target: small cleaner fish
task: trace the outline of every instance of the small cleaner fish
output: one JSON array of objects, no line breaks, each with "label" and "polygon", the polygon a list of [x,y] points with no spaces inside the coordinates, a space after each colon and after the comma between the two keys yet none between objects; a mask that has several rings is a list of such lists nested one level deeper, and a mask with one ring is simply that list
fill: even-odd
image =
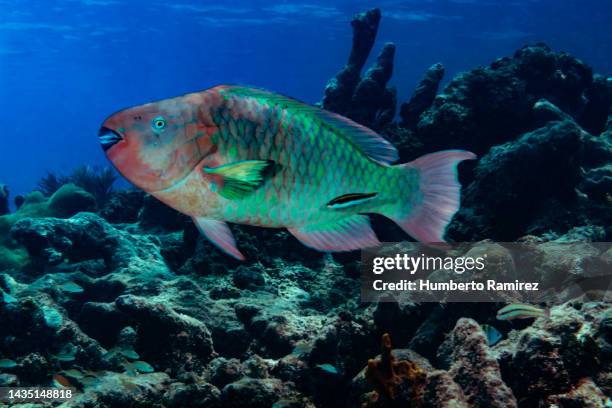
[{"label": "small cleaner fish", "polygon": [[200,231],[219,248],[237,259],[245,259],[237,247],[227,222],[274,228],[285,228],[306,246],[322,251],[347,251],[376,246],[379,242],[371,227],[367,213],[378,213],[390,218],[415,239],[429,243],[443,242],[445,228],[459,207],[460,191],[456,168],[459,161],[476,158],[472,152],[458,150],[449,150],[426,155],[406,164],[392,165],[398,158],[398,152],[389,142],[373,131],[339,115],[261,89],[237,86],[218,86],[207,90],[126,109],[113,114],[104,121],[99,133],[99,140],[108,158],[126,179],[171,207],[193,218]]},{"label": "small cleaner fish", "polygon": [[496,317],[499,320],[505,320],[526,319],[544,317],[550,317],[550,310],[527,304],[514,303],[506,306],[498,310]]}]

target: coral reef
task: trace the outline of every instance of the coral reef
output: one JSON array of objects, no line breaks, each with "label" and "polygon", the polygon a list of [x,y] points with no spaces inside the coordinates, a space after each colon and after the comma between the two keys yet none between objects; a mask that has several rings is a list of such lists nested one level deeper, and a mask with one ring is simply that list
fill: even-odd
[{"label": "coral reef", "polygon": [[5,215],[9,213],[9,190],[7,186],[3,184],[0,183],[0,216]]},{"label": "coral reef", "polygon": [[323,108],[339,113],[375,130],[379,130],[392,121],[394,117],[396,108],[396,91],[385,87],[392,75],[395,45],[391,43],[385,44],[379,55],[375,64],[366,73],[362,79],[360,74],[373,46],[381,17],[380,9],[373,9],[367,12],[356,15],[351,22],[353,29],[353,43],[348,62],[342,70],[332,79],[328,83],[325,89],[325,95],[321,103]]},{"label": "coral reef", "polygon": [[114,170],[110,167],[98,168],[84,165],[74,169],[70,176],[68,178],[69,181],[93,195],[99,204],[104,204],[109,197],[113,189],[113,185],[117,179],[117,176]]},{"label": "coral reef", "polygon": [[16,195],[14,199],[14,204],[16,209],[19,210],[24,203],[25,201],[25,197],[21,195]]},{"label": "coral reef", "polygon": [[98,204],[103,205],[110,198],[110,194],[113,190],[113,185],[117,179],[117,175],[113,169],[109,167],[99,168],[86,165],[81,165],[73,170],[69,175],[59,175],[53,172],[49,172],[39,181],[37,189],[46,196],[51,196],[64,185],[71,183],[81,188],[94,196]]},{"label": "coral reef", "polygon": [[487,340],[478,323],[470,319],[461,318],[457,323],[447,339],[448,344],[444,344],[440,347],[449,348],[451,352],[450,359],[452,363],[449,373],[457,384],[462,388],[468,404],[474,407],[517,407],[517,403],[512,391],[502,380],[499,364],[488,347]]},{"label": "coral reef", "polygon": [[46,196],[49,197],[52,195],[64,185],[68,183],[68,178],[64,176],[59,175],[54,172],[49,171],[48,173],[39,180],[37,187],[37,191],[39,191]]},{"label": "coral reef", "polygon": [[401,119],[400,126],[407,128],[415,128],[422,113],[431,106],[437,94],[440,83],[444,75],[445,70],[443,64],[436,63],[427,70],[423,79],[414,92],[410,100],[400,106],[399,114]]},{"label": "coral reef", "polygon": [[[248,260],[242,263],[229,259],[199,234],[189,219],[139,191],[112,191],[113,174],[82,168],[77,178],[69,180],[51,173],[41,180],[41,191],[28,194],[14,212],[0,217],[0,386],[74,386],[80,393],[65,407],[257,407],[326,408],[366,406],[387,407],[601,407],[612,403],[612,306],[585,296],[557,305],[548,305],[548,312],[536,319],[510,322],[496,320],[497,303],[446,304],[382,301],[371,304],[359,303],[359,254],[327,254],[307,249],[283,231],[231,226]],[[444,68],[433,64],[410,100],[400,107],[400,122],[394,122],[395,94],[386,87],[392,73],[395,47],[385,44],[376,64],[361,77],[361,72],[372,48],[381,17],[379,10],[372,10],[353,19],[353,46],[348,63],[327,86],[322,105],[375,128],[398,145],[403,160],[442,148],[468,148],[479,152],[480,161],[460,166],[464,203],[448,231],[450,239],[519,239],[528,246],[528,255],[542,260],[541,281],[545,283],[588,277],[589,265],[612,265],[612,252],[601,250],[593,241],[611,240],[612,127],[610,82],[569,54],[557,53],[542,44],[523,47],[513,56],[456,76],[436,97]],[[505,247],[487,240],[470,249],[472,255],[485,252],[507,277],[527,278]],[[494,325],[502,339],[490,347],[481,325]],[[571,243],[585,255],[578,259],[554,246],[560,242]],[[383,235],[408,239],[375,220]]]},{"label": "coral reef", "polygon": [[[603,94],[609,93],[605,84],[594,82],[591,68],[579,60],[567,54],[553,52],[544,44],[532,46],[526,46],[516,52],[512,58],[502,58],[495,61],[488,67],[483,67],[458,75],[445,88],[442,94],[436,97],[432,106],[420,116],[417,126],[418,137],[427,142],[428,148],[433,150],[462,147],[483,155],[492,146],[516,139],[520,135],[535,128],[535,119],[532,113],[532,107],[539,99],[545,99],[577,119],[579,124],[594,134],[602,133],[611,101],[609,94],[600,102],[587,99],[596,89]],[[605,115],[586,115],[582,113],[594,103],[602,103],[601,109],[606,111]]]},{"label": "coral reef", "polygon": [[96,206],[95,198],[83,190],[71,184],[68,184],[63,186],[50,197],[46,199],[40,192],[34,192],[25,197],[23,203],[16,212],[0,216],[0,270],[13,267],[23,266],[27,261],[27,257],[22,248],[19,247],[10,236],[10,231],[14,224],[23,219],[31,219],[39,217],[69,217],[81,211],[90,211],[95,210]]},{"label": "coral reef", "polygon": [[[356,16],[353,21],[353,48],[347,66],[327,85],[322,106],[380,131],[398,146],[402,160],[409,160],[436,150],[460,148],[475,151],[481,158],[475,168],[473,163],[462,164],[463,197],[461,210],[447,230],[447,237],[457,241],[475,241],[486,238],[510,241],[526,234],[554,233],[560,235],[577,226],[594,225],[604,227],[608,241],[612,234],[611,182],[612,143],[609,114],[612,106],[612,88],[610,80],[596,74],[583,62],[565,53],[556,53],[544,44],[525,46],[509,58],[501,58],[486,67],[481,67],[455,76],[440,95],[436,94],[445,69],[440,63],[431,66],[409,101],[400,105],[400,122],[392,123],[393,114],[383,113],[396,107],[380,101],[389,100],[392,91],[384,88],[392,71],[393,58],[383,58],[391,46],[385,46],[377,64],[361,79],[359,75],[377,32],[380,16],[375,9]],[[379,77],[377,87],[371,82]],[[375,118],[391,118],[380,121]]]},{"label": "coral reef", "polygon": [[421,392],[425,382],[425,374],[421,368],[415,363],[409,360],[403,360],[397,361],[392,352],[391,340],[389,334],[385,333],[382,337],[381,355],[380,359],[370,359],[366,368],[365,374],[365,378],[373,385],[375,390],[370,399],[364,406],[384,406],[390,403],[385,400],[390,400],[392,404],[400,405],[399,398],[400,391],[405,403],[416,400]]},{"label": "coral reef", "polygon": [[[477,240],[485,237],[509,241],[527,233],[537,235],[552,231],[562,235],[574,226],[595,225],[603,227],[607,233],[605,239],[609,239],[611,231],[612,213],[606,193],[610,182],[609,163],[612,159],[612,151],[608,140],[590,135],[573,120],[549,102],[540,100],[534,106],[536,118],[550,120],[534,130],[521,135],[517,139],[491,148],[480,160],[473,173],[473,180],[464,190],[464,205],[447,232],[450,236],[458,240]],[[506,214],[501,220],[499,214]]]},{"label": "coral reef", "polygon": [[592,395],[610,395],[609,383],[606,379],[612,362],[604,332],[605,320],[611,311],[610,304],[576,301],[552,308],[550,319],[541,318],[536,320],[533,325],[518,332],[511,332],[508,338],[495,347],[503,376],[511,387],[522,406],[533,406],[544,399],[552,401],[570,397],[579,398],[580,390],[586,381],[591,384],[586,387],[598,391]]}]

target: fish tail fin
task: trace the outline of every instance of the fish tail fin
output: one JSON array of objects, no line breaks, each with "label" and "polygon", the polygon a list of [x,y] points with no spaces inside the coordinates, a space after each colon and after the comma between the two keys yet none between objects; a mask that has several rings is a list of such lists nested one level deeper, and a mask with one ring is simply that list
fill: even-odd
[{"label": "fish tail fin", "polygon": [[[461,187],[457,177],[457,166],[461,161],[477,158],[474,153],[462,150],[448,150],[424,155],[411,162],[393,167],[400,170],[400,177],[404,177],[407,183],[412,183],[405,190],[409,195],[406,201],[401,202],[395,209],[392,214],[383,214],[395,222],[407,233],[419,241],[429,243],[444,242],[445,229],[460,206],[460,191]],[[415,191],[414,185],[416,180],[417,186]]]}]

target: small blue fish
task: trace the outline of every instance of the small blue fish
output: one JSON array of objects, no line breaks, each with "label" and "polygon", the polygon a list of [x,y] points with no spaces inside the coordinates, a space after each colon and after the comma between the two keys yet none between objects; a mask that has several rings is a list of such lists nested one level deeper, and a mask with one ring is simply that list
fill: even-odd
[{"label": "small blue fish", "polygon": [[78,369],[73,369],[75,368],[71,369],[65,370],[61,373],[66,377],[71,377],[76,379],[79,380],[83,378],[84,378],[84,373]]},{"label": "small blue fish", "polygon": [[140,357],[138,353],[132,348],[131,347],[128,347],[124,348],[120,348],[117,350],[121,355],[130,360],[138,360]]},{"label": "small blue fish", "polygon": [[498,311],[496,316],[498,320],[506,320],[523,319],[543,317],[549,317],[550,313],[548,310],[543,309],[536,306],[525,304],[511,304],[504,307]]},{"label": "small blue fish", "polygon": [[61,291],[68,293],[78,294],[79,293],[83,293],[83,288],[79,285],[74,282],[70,281],[65,283],[60,286]]},{"label": "small blue fish", "polygon": [[141,373],[151,373],[156,370],[149,364],[143,361],[139,360],[140,361],[126,362],[122,364],[128,375],[135,376]]},{"label": "small blue fish", "polygon": [[17,366],[17,364],[14,360],[10,359],[0,359],[0,369],[4,369],[13,368]]},{"label": "small blue fish", "polygon": [[481,327],[483,330],[486,336],[489,347],[494,345],[502,339],[503,335],[494,327],[490,325],[486,324],[482,324]]},{"label": "small blue fish", "polygon": [[323,364],[318,364],[316,367],[328,374],[337,375],[339,374],[337,368],[331,364],[327,363]]}]

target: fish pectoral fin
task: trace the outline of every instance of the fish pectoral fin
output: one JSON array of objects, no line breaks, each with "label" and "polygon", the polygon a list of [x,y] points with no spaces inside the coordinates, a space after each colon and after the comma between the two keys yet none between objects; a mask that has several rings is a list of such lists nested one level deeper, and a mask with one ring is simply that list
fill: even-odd
[{"label": "fish pectoral fin", "polygon": [[289,228],[289,232],[293,235],[305,245],[321,251],[334,252],[348,251],[377,246],[380,243],[370,225],[369,218],[364,215],[353,215],[334,222],[321,224],[309,225],[297,228]]},{"label": "fish pectoral fin", "polygon": [[232,200],[242,198],[253,192],[262,184],[265,179],[266,171],[274,165],[274,161],[264,160],[247,160],[227,164],[212,168],[206,167],[203,168],[204,173],[217,175],[222,178],[222,185],[219,189],[219,194],[225,198]]},{"label": "fish pectoral fin", "polygon": [[336,209],[340,209],[355,206],[368,201],[376,197],[378,193],[372,192],[374,193],[355,193],[345,194],[337,197],[328,202],[326,205],[329,208]]},{"label": "fish pectoral fin", "polygon": [[226,253],[239,260],[245,260],[244,255],[237,249],[234,237],[226,222],[199,217],[194,217],[193,219],[200,232],[208,238],[213,244]]}]

